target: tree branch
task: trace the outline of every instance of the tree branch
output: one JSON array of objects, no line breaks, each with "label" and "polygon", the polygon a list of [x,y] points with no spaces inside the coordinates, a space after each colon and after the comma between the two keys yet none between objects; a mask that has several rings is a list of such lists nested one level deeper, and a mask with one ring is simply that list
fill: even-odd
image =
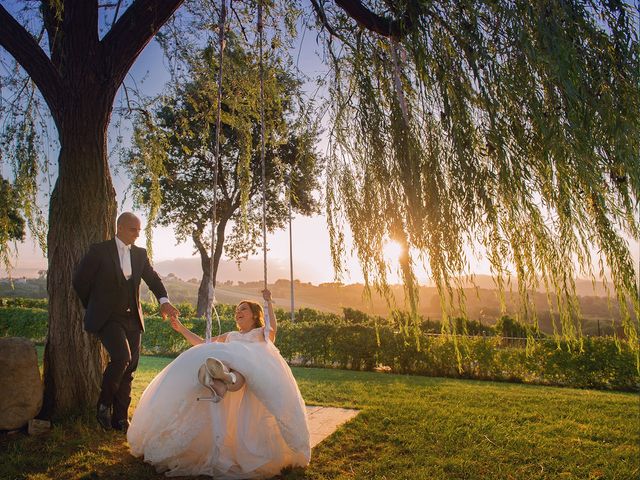
[{"label": "tree branch", "polygon": [[133,63],[144,48],[164,24],[185,0],[135,0],[118,20],[101,41],[105,58],[106,73],[116,81],[116,86],[120,85]]},{"label": "tree branch", "polygon": [[316,0],[311,0],[312,6],[321,24],[326,28],[330,35],[341,39],[341,37],[335,30],[328,21],[324,7]]},{"label": "tree branch", "polygon": [[204,244],[201,237],[202,237],[204,226],[199,223],[192,232],[192,239],[200,255],[201,259],[201,264],[203,272],[207,272],[209,268],[210,264],[208,249]]},{"label": "tree branch", "polygon": [[360,25],[369,30],[386,37],[390,37],[398,40],[404,36],[411,23],[410,18],[405,14],[402,20],[393,20],[379,15],[365,7],[359,0],[335,0],[335,3]]},{"label": "tree branch", "polygon": [[63,97],[61,80],[59,75],[52,63],[30,33],[23,27],[0,5],[0,46],[4,47],[24,69],[37,86],[48,105],[54,117],[60,112],[60,104]]},{"label": "tree branch", "polygon": [[[47,32],[51,61],[55,68],[59,67],[61,55],[61,36],[58,34],[63,14],[64,16],[64,10],[61,5],[52,4],[51,1],[43,0],[41,4],[41,8],[44,26]],[[56,8],[62,8],[60,13],[57,12]]]}]

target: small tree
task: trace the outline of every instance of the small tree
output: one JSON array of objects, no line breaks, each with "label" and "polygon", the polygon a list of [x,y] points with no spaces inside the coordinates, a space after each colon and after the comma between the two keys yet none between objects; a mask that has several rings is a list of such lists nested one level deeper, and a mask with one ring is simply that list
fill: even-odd
[{"label": "small tree", "polygon": [[[220,157],[218,163],[218,177],[216,221],[216,238],[213,273],[210,267],[210,235],[207,231],[213,212],[214,161],[218,58],[213,49],[207,46],[189,60],[189,74],[184,82],[178,83],[171,95],[160,97],[161,104],[152,117],[140,116],[135,123],[134,147],[124,161],[132,175],[135,197],[150,213],[149,228],[155,223],[164,226],[173,225],[178,240],[192,239],[200,258],[203,273],[199,288],[197,313],[200,317],[206,313],[208,285],[212,274],[215,282],[218,266],[223,250],[232,258],[239,260],[255,250],[261,237],[262,191],[260,140],[259,70],[255,56],[248,53],[237,38],[232,37],[225,51]],[[317,138],[317,127],[296,116],[296,102],[299,98],[301,83],[272,57],[267,62],[265,73],[265,103],[267,207],[266,223],[269,231],[283,227],[288,215],[288,176],[290,180],[292,208],[299,213],[310,214],[318,211],[318,202],[311,193],[318,189],[321,164],[314,148]],[[227,234],[228,225],[232,225],[231,233]]]}]

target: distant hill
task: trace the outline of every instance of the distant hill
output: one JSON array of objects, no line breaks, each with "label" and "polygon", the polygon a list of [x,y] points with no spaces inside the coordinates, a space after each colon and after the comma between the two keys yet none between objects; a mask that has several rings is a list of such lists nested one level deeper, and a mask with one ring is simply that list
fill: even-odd
[{"label": "distant hill", "polygon": [[[244,261],[240,270],[234,261],[221,260],[219,268],[219,277],[222,282],[231,281],[235,283],[260,278],[262,274],[262,261],[254,259]],[[163,277],[173,273],[176,277],[186,280],[193,279],[200,280],[202,271],[199,258],[182,258],[158,262],[153,266]],[[602,281],[594,284],[589,280],[579,278],[576,282],[576,291],[578,296],[607,296],[607,291]],[[282,262],[270,262],[269,267],[269,278],[289,278],[289,266]],[[482,289],[493,290],[497,288],[494,279],[488,275],[473,275],[473,282],[478,287]],[[505,284],[513,290],[517,292],[517,282],[514,278],[510,284],[506,279]],[[469,279],[461,283],[466,288],[472,288],[473,285]],[[609,283],[606,287],[612,290],[614,286]]]},{"label": "distant hill", "polygon": [[46,278],[42,277],[36,278],[31,278],[21,277],[11,280],[7,278],[0,279],[0,296],[7,297],[45,298],[47,297]]},{"label": "distant hill", "polygon": [[[243,262],[240,270],[235,261],[221,259],[218,270],[218,277],[223,281],[231,281],[236,282],[257,279],[263,277],[263,264],[261,260],[253,259],[248,259]],[[167,276],[172,273],[176,276],[182,279],[187,280],[195,278],[199,280],[203,274],[199,257],[193,257],[191,258],[180,258],[171,260],[161,261],[154,263],[154,268],[161,276]],[[289,265],[282,262],[276,261],[269,261],[269,276],[272,278],[287,278],[289,275]]]},{"label": "distant hill", "polygon": [[[594,282],[586,279],[576,279],[576,294],[579,296],[592,296],[607,297],[607,289],[611,292],[613,292],[613,285],[609,281],[606,285],[603,281]],[[489,275],[473,275],[473,283],[470,281],[463,281],[462,284],[465,288],[473,288],[473,284],[481,289],[493,290],[498,289],[495,280]],[[511,280],[505,279],[505,288],[517,291],[518,287],[518,283],[515,278]]]}]

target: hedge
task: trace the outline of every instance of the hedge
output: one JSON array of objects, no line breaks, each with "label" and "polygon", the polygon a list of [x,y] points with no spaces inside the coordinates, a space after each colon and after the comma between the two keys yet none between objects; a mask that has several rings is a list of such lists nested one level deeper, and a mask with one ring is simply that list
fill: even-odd
[{"label": "hedge", "polygon": [[7,308],[0,308],[0,337],[14,336],[25,337],[30,339],[37,343],[41,344],[45,342],[47,334],[48,311],[40,308],[31,308],[9,307]]},{"label": "hedge", "polygon": [[0,297],[0,307],[12,307],[35,308],[40,309],[47,310],[48,306],[48,303],[47,299],[37,298],[11,297]]},{"label": "hedge", "polygon": [[[382,370],[405,374],[521,382],[551,385],[630,391],[640,391],[640,380],[637,368],[637,353],[626,344],[609,337],[586,337],[578,344],[540,339],[527,348],[522,345],[507,345],[503,338],[497,336],[458,338],[458,350],[451,337],[433,335],[422,329],[417,333],[418,349],[415,332],[406,333],[388,324],[374,324],[365,319],[360,323],[349,323],[342,317],[331,314],[311,315],[307,308],[305,315],[313,321],[291,323],[288,319],[279,322],[277,345],[285,359],[297,365],[364,370]],[[47,311],[41,308],[0,308],[0,336],[24,336],[42,344],[46,337]],[[183,337],[171,329],[168,322],[152,315],[145,318],[146,327],[142,347],[142,354],[176,356],[190,346]],[[236,328],[232,318],[233,307],[220,308],[222,333]],[[197,318],[184,318],[183,323],[200,336],[204,336],[205,320]],[[217,334],[217,324],[214,320],[213,335]],[[281,313],[279,318],[287,318]]]}]

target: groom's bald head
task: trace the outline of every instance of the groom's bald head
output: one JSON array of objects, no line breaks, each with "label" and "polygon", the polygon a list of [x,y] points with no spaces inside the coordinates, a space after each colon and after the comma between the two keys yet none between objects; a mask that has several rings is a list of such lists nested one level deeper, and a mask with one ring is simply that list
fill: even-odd
[{"label": "groom's bald head", "polygon": [[140,224],[140,219],[134,214],[131,212],[123,212],[117,219],[117,226],[119,226],[122,224],[129,223],[135,221],[139,222]]},{"label": "groom's bald head", "polygon": [[141,221],[136,215],[130,212],[124,212],[117,218],[116,231],[116,235],[121,241],[127,245],[133,244],[138,237],[141,229]]}]

